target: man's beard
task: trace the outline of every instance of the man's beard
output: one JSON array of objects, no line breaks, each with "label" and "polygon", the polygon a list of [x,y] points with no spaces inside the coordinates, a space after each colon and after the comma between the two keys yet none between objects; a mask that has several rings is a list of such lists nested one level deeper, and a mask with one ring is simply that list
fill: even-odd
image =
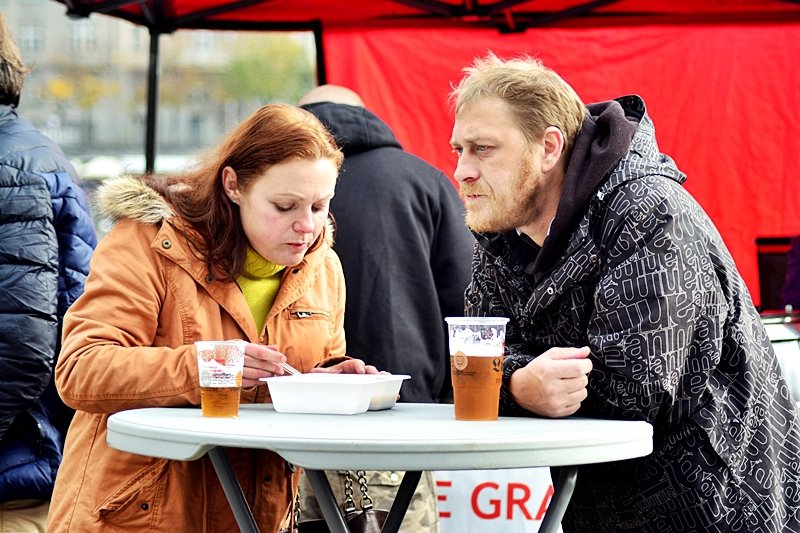
[{"label": "man's beard", "polygon": [[[543,186],[542,176],[536,174],[530,155],[526,155],[521,165],[516,178],[508,189],[492,195],[488,200],[492,204],[483,207],[479,213],[467,210],[466,223],[474,231],[481,233],[498,233],[513,230],[526,225],[534,221],[542,209],[537,200],[541,197]],[[466,192],[462,188],[462,195]]]}]

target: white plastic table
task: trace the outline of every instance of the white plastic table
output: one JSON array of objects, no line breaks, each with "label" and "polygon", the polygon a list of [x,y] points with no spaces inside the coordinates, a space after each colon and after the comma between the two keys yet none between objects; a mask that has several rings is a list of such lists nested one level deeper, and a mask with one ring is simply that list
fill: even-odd
[{"label": "white plastic table", "polygon": [[266,449],[273,451],[290,463],[305,469],[330,530],[335,533],[344,533],[348,530],[323,470],[399,470],[407,471],[383,528],[384,532],[395,533],[399,528],[422,472],[426,470],[465,470],[552,466],[564,467],[554,488],[554,494],[540,528],[541,533],[550,533],[558,528],[574,488],[578,465],[621,460],[648,455],[652,450],[652,428],[647,422],[602,420],[581,418],[551,419],[502,417],[495,421],[471,422],[454,420],[453,405],[429,404],[397,404],[393,409],[352,415],[277,414],[270,404],[241,406],[238,419],[202,418],[200,408],[148,408],[119,412],[109,417],[107,441],[111,447],[131,453],[168,459],[190,461],[209,454],[241,531],[249,533],[258,531],[250,509],[224,452],[225,447]]}]

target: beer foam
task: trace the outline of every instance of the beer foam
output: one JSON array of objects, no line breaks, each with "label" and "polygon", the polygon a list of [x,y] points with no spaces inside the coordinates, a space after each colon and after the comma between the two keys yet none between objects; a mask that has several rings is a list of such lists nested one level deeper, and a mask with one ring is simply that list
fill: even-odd
[{"label": "beer foam", "polygon": [[503,355],[503,345],[499,344],[482,344],[460,343],[450,345],[450,355],[454,355],[458,352],[463,352],[465,355],[473,357],[495,357]]}]

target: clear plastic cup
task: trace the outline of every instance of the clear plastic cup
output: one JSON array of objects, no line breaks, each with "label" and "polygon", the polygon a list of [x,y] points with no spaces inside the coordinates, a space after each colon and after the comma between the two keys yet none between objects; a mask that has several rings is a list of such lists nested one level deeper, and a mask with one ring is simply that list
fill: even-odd
[{"label": "clear plastic cup", "polygon": [[448,317],[444,319],[448,325],[452,384],[453,385],[455,418],[459,420],[496,420],[499,412],[499,403],[505,342],[505,331],[508,318],[496,317]]},{"label": "clear plastic cup", "polygon": [[202,416],[222,418],[238,418],[244,359],[245,341],[196,341],[201,398]]}]

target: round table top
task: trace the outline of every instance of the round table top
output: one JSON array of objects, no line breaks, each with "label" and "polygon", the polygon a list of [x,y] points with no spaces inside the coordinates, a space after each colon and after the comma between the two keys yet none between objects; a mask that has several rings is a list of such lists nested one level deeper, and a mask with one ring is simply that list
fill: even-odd
[{"label": "round table top", "polygon": [[652,427],[646,422],[605,420],[582,418],[551,419],[516,417],[500,417],[497,421],[455,421],[452,405],[399,403],[393,409],[352,415],[291,414],[275,412],[270,404],[242,405],[237,419],[203,418],[199,408],[147,408],[120,412],[110,416],[108,424],[108,444],[114,448],[138,454],[177,460],[195,460],[216,446],[272,450],[297,466],[313,469],[423,470],[461,470],[576,465],[620,460],[647,455],[652,452]]}]

